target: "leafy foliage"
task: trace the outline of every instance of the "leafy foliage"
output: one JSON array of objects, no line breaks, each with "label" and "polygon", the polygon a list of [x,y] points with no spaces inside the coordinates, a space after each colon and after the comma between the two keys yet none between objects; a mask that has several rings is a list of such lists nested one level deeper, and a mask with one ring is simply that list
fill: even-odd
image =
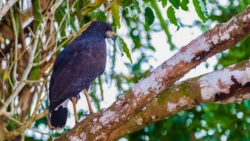
[{"label": "leafy foliage", "polygon": [[106,17],[105,13],[101,11],[97,11],[96,14],[96,16],[97,20],[102,21],[106,21]]},{"label": "leafy foliage", "polygon": [[151,8],[147,7],[145,9],[145,22],[146,20],[149,25],[153,24],[155,17],[153,12]]},{"label": "leafy foliage", "polygon": [[[129,49],[127,45],[122,38],[118,36],[117,41],[117,45],[118,43],[119,49],[122,51],[120,52],[124,52],[129,59],[131,64],[132,64],[132,60],[131,55],[129,51]],[[122,54],[123,56],[123,53]]]},{"label": "leafy foliage", "polygon": [[180,0],[169,0],[170,3],[177,9],[179,9],[180,4]]},{"label": "leafy foliage", "polygon": [[[195,0],[191,1],[187,0],[159,0],[160,6],[158,5],[158,1],[152,0],[139,1],[133,0],[118,0],[111,5],[113,1],[101,0],[89,1],[91,0],[83,0],[63,1],[55,10],[53,14],[48,14],[52,5],[56,4],[58,1],[34,0],[27,9],[24,10],[23,0],[15,4],[13,10],[16,28],[18,36],[18,66],[16,72],[13,67],[14,52],[12,47],[14,46],[14,36],[11,19],[11,15],[10,11],[5,15],[4,20],[0,22],[1,39],[0,68],[0,84],[5,87],[0,87],[0,109],[4,101],[9,97],[13,90],[12,83],[15,78],[12,74],[15,73],[19,82],[23,72],[27,66],[29,54],[25,49],[32,48],[35,39],[28,28],[29,27],[34,34],[38,30],[45,29],[42,36],[37,45],[36,56],[33,63],[37,63],[30,72],[27,80],[34,80],[38,82],[27,84],[15,99],[14,105],[19,110],[11,117],[21,122],[25,121],[31,117],[34,104],[41,87],[44,77],[52,66],[55,58],[60,52],[78,33],[88,23],[94,20],[100,20],[104,21],[108,20],[117,32],[123,27],[129,32],[117,38],[117,44],[112,44],[108,52],[111,64],[103,76],[102,76],[92,84],[90,96],[92,101],[97,109],[101,110],[100,100],[103,84],[109,85],[114,84],[118,91],[117,97],[126,91],[141,79],[149,74],[153,69],[152,64],[148,63],[150,59],[154,59],[158,57],[151,55],[158,47],[152,45],[151,39],[154,32],[162,31],[166,34],[171,50],[176,49],[174,43],[172,43],[172,36],[169,30],[170,25],[168,21],[178,27],[191,27],[195,26],[206,32],[213,23],[222,23],[228,21],[230,17],[235,15],[244,9],[250,4],[249,0],[236,1],[228,0],[229,5],[222,5],[217,1]],[[230,140],[249,140],[250,136],[248,130],[250,101],[245,101],[241,103],[225,105],[205,104],[189,110],[182,112],[151,125],[139,131],[126,136],[128,140],[191,140],[221,140],[222,137],[230,138]],[[235,47],[218,55],[218,63],[214,69],[218,69],[249,58],[250,36]],[[197,21],[190,25],[183,25],[175,14],[177,10],[189,11],[189,1],[193,4],[197,14],[203,22]],[[54,132],[53,136],[42,135],[39,139],[34,133],[25,135],[25,140],[42,140],[44,136],[49,140],[60,135],[71,128],[67,127],[61,132]],[[118,60],[117,59],[120,52],[125,53],[131,64],[122,61],[123,68],[127,68],[128,74],[116,70]],[[9,131],[15,130],[21,125],[9,119],[0,117],[1,127],[6,124],[6,129]],[[45,125],[45,130],[48,130],[46,118],[42,118],[34,122],[31,128],[38,130]],[[84,118],[87,111],[81,110],[78,114],[78,118]],[[26,27],[22,27],[26,19],[35,19]],[[45,109],[49,108],[45,97],[42,103]],[[167,3],[169,5],[166,12],[162,12],[162,8],[166,7]],[[43,92],[48,93],[48,83]],[[110,5],[111,10],[104,11]],[[39,112],[44,111],[41,105]],[[22,42],[30,40],[29,44]],[[47,15],[52,16],[45,20]],[[9,105],[8,111],[13,108]],[[164,18],[165,13],[168,19]],[[134,57],[135,54],[140,56]],[[134,59],[132,63],[132,55]],[[145,21],[140,19],[145,18]]]},{"label": "leafy foliage", "polygon": [[165,7],[167,4],[167,0],[159,0],[159,2],[162,2],[162,7]]},{"label": "leafy foliage", "polygon": [[121,26],[120,22],[119,9],[119,5],[115,4],[114,3],[111,7],[112,13],[113,18],[115,23],[118,27],[119,29]]},{"label": "leafy foliage", "polygon": [[188,6],[187,5],[189,4],[189,0],[182,0],[180,5],[182,9],[182,10],[187,11],[188,11]]},{"label": "leafy foliage", "polygon": [[167,9],[167,15],[170,20],[171,23],[177,26],[178,26],[177,20],[175,14],[174,8],[171,6]]},{"label": "leafy foliage", "polygon": [[133,0],[122,0],[122,4],[124,8],[125,7],[131,5],[133,2]]},{"label": "leafy foliage", "polygon": [[198,15],[203,22],[206,22],[208,17],[207,11],[206,8],[206,2],[205,1],[193,0],[193,4]]}]

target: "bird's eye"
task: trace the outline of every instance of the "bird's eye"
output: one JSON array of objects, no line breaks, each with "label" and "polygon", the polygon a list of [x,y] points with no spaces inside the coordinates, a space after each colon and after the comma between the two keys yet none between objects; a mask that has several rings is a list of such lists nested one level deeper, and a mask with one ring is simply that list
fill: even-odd
[{"label": "bird's eye", "polygon": [[105,27],[105,31],[108,31],[109,30],[108,27]]}]

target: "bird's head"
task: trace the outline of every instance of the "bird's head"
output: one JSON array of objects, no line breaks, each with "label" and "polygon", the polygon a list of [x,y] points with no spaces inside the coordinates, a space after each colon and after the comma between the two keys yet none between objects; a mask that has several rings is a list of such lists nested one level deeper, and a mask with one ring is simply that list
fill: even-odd
[{"label": "bird's head", "polygon": [[116,38],[116,36],[113,30],[113,29],[110,24],[107,23],[102,21],[95,21],[91,23],[87,30],[89,30],[93,32],[95,32],[102,35],[105,38],[111,38],[113,40],[117,39]]}]

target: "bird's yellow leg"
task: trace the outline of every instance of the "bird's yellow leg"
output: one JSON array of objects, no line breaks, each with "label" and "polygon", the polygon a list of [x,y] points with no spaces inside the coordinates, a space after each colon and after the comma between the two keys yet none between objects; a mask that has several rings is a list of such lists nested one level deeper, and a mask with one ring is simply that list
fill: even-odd
[{"label": "bird's yellow leg", "polygon": [[85,95],[88,105],[90,114],[94,113],[89,99],[88,92],[85,88],[84,90]]},{"label": "bird's yellow leg", "polygon": [[76,109],[76,104],[77,100],[76,97],[72,97],[71,99],[73,104],[74,115],[75,119],[75,124],[79,123],[78,122],[78,119]]}]

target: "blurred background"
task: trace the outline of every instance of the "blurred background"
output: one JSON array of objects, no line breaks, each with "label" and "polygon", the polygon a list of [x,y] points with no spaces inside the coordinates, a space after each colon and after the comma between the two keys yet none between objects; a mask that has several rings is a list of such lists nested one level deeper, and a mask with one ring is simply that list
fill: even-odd
[{"label": "blurred background", "polygon": [[[83,28],[86,23],[95,20],[100,20],[109,22],[119,36],[121,44],[107,40],[108,48],[108,58],[105,73],[94,82],[89,90],[95,113],[111,105],[118,97],[128,90],[141,79],[145,77],[158,66],[172,56],[185,45],[200,35],[213,28],[216,24],[226,22],[245,9],[250,4],[250,0],[191,0],[145,0],[141,1],[129,0],[115,0],[111,1],[103,0],[96,1],[86,0],[67,0],[63,1],[35,0],[20,0],[13,5],[0,22],[0,97],[0,109],[12,93],[15,87],[22,79],[29,62],[30,50],[35,49],[32,69],[28,74],[26,84],[8,107],[8,111],[12,111],[11,117],[18,121],[0,115],[0,128],[7,131],[16,130],[19,126],[17,121],[22,123],[30,118],[35,109],[36,102],[41,100],[39,108],[36,112],[40,113],[48,109],[47,95],[48,91],[50,70],[56,57]],[[224,105],[220,104],[203,104],[152,124],[139,131],[123,137],[121,141],[155,141],[176,140],[186,141],[206,140],[221,141],[232,140],[250,140],[249,126],[250,120],[250,101],[245,101],[237,103]],[[185,75],[180,81],[220,69],[244,60],[249,59],[250,53],[249,49],[250,41],[248,36],[246,39],[232,48],[214,56]],[[69,130],[74,126],[73,112],[71,103],[69,103],[69,113],[66,127],[60,131],[50,131],[45,117],[35,121],[23,134],[9,140],[25,140],[30,141],[51,140]],[[79,119],[83,119],[88,112],[88,108],[84,95],[81,93],[81,100],[77,103]],[[38,31],[42,32],[36,44],[34,34]],[[3,0],[0,4],[0,8],[5,5],[9,1]],[[108,8],[111,3],[111,9]]]}]

